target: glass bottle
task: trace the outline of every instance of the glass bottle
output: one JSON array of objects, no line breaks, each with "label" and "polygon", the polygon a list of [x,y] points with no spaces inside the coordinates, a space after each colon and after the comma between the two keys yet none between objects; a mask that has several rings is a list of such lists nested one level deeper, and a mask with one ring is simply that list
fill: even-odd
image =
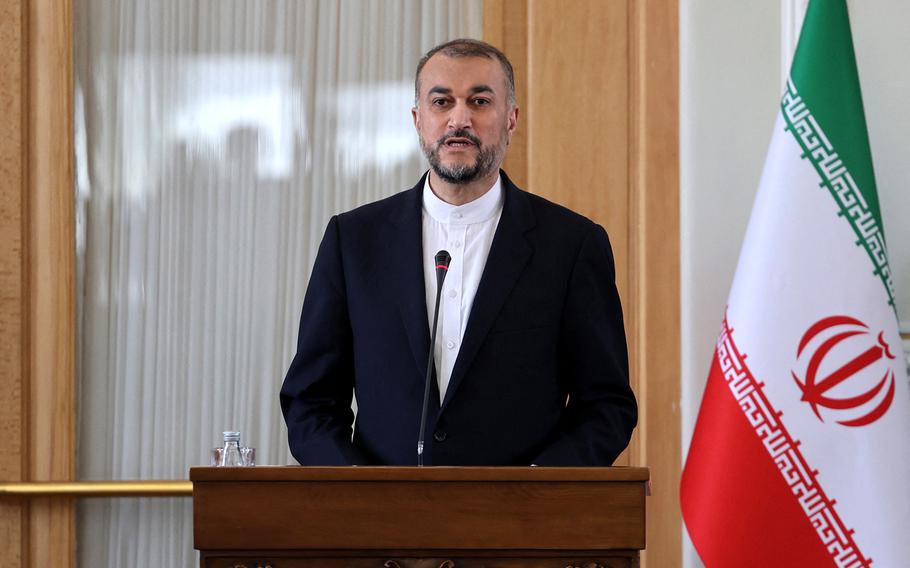
[{"label": "glass bottle", "polygon": [[243,463],[240,451],[240,432],[232,431],[224,431],[223,434],[224,445],[221,454],[221,459],[218,465],[222,467],[236,467],[243,466]]}]

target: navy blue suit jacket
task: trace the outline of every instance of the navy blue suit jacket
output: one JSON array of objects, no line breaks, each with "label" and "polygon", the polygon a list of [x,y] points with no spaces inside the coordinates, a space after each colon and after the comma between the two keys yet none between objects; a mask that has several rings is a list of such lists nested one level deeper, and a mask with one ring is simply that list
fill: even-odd
[{"label": "navy blue suit jacket", "polygon": [[[604,228],[579,215],[515,187],[503,172],[503,210],[472,307],[445,399],[441,401],[433,379],[424,463],[440,465],[609,465],[626,446],[637,418],[636,400],[629,386],[627,350],[610,245]],[[423,276],[422,179],[414,188],[331,218],[318,253],[303,305],[297,350],[279,395],[293,455],[304,465],[384,464],[414,465],[430,339]],[[356,393],[357,417],[353,428],[352,393]]]}]

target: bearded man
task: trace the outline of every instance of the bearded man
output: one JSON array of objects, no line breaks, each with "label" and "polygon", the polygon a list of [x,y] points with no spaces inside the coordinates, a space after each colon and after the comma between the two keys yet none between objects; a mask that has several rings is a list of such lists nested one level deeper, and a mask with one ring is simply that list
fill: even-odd
[{"label": "bearded man", "polygon": [[[415,465],[437,288],[435,253],[444,248],[452,253],[440,303],[423,459],[427,465],[517,465],[580,466],[610,465],[628,443],[637,418],[636,402],[628,382],[628,357],[611,247],[605,230],[588,219],[516,187],[500,167],[519,120],[512,67],[505,55],[484,41],[458,39],[433,48],[420,60],[416,71],[413,122],[431,168],[412,189],[331,218],[320,247],[304,301],[296,351],[279,396],[294,457],[303,465]],[[356,395],[356,427],[351,404]]]}]

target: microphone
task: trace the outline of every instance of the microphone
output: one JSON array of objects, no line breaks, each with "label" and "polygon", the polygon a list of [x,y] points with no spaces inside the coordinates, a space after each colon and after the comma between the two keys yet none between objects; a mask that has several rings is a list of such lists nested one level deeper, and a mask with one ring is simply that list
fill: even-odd
[{"label": "microphone", "polygon": [[442,286],[451,261],[451,256],[446,250],[440,250],[435,256],[436,279],[437,285],[434,314],[425,383],[425,387],[417,446],[417,459],[419,468],[423,466],[423,455],[430,386],[434,364],[435,343]]}]

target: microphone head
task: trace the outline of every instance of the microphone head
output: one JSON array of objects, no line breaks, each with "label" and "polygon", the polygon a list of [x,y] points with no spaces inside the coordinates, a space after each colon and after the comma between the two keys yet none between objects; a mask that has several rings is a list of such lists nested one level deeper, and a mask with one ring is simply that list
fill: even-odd
[{"label": "microphone head", "polygon": [[445,250],[440,250],[435,256],[435,261],[437,281],[438,286],[441,286],[451,262],[451,255]]},{"label": "microphone head", "polygon": [[437,268],[441,268],[447,270],[451,261],[451,256],[447,250],[441,250],[435,254],[435,260]]}]

